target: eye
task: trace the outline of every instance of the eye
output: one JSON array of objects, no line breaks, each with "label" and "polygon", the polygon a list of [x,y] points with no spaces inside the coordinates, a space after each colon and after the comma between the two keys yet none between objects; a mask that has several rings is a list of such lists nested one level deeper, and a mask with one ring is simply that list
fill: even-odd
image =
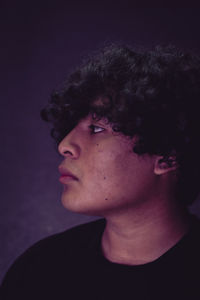
[{"label": "eye", "polygon": [[91,124],[89,127],[91,130],[91,134],[94,134],[99,133],[105,130],[104,128]]}]

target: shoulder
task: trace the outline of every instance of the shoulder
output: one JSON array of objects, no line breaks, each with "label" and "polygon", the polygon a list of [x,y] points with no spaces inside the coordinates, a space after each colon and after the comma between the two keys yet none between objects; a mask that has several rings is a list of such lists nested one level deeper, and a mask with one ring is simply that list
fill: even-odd
[{"label": "shoulder", "polygon": [[101,219],[87,223],[81,224],[66,230],[66,231],[52,235],[41,240],[36,243],[25,252],[28,253],[38,252],[46,251],[48,248],[48,252],[54,251],[53,252],[55,253],[56,249],[57,250],[61,251],[62,248],[65,252],[69,251],[75,247],[85,245],[91,241],[95,235],[101,235],[104,229],[105,225],[105,219]]},{"label": "shoulder", "polygon": [[59,252],[60,255],[63,251],[66,255],[66,253],[72,250],[73,252],[75,247],[79,247],[83,245],[87,245],[96,234],[100,235],[103,231],[105,224],[105,219],[101,219],[87,223],[81,224],[66,230],[66,231],[49,236],[37,242],[23,253],[19,258],[20,259],[26,257],[33,256],[34,254],[38,257],[44,254],[46,257],[52,253],[55,257],[55,252]]},{"label": "shoulder", "polygon": [[63,232],[50,236],[39,241],[27,250],[16,260],[7,273],[5,277],[2,285],[6,287],[6,285],[10,286],[22,283],[23,282],[29,282],[37,278],[38,281],[51,274],[55,274],[58,272],[65,272],[71,268],[79,260],[84,259],[84,255],[86,256],[91,244],[92,244],[94,239],[100,237],[103,232],[105,224],[105,219],[101,219],[73,227]]}]

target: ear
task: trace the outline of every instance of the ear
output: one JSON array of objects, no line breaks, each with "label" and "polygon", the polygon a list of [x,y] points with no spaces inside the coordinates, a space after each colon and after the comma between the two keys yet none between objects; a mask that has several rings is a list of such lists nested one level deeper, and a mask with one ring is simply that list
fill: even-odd
[{"label": "ear", "polygon": [[163,156],[157,156],[155,160],[154,167],[154,172],[156,175],[160,175],[165,174],[172,171],[177,169],[178,168],[178,164],[176,158],[176,156],[170,156],[166,158]]}]

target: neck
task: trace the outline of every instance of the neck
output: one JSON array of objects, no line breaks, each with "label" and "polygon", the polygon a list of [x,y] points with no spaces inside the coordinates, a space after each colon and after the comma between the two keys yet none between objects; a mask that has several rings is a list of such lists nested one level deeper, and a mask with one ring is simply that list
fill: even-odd
[{"label": "neck", "polygon": [[162,201],[159,199],[156,204],[145,207],[136,207],[132,210],[130,209],[126,212],[113,216],[107,216],[106,218],[107,222],[105,230],[102,237],[102,251],[107,259],[113,262],[130,265],[136,265],[143,264],[154,261],[161,256],[177,243],[187,232],[189,227],[189,215],[186,209],[182,208],[175,199],[171,199],[171,201],[162,199]]}]

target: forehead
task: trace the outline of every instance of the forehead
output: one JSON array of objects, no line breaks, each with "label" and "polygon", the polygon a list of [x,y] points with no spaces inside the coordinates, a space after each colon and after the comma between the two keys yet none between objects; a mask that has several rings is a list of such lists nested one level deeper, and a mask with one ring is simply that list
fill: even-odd
[{"label": "forehead", "polygon": [[95,99],[92,103],[92,107],[104,107],[110,104],[110,99],[109,101],[108,97],[104,96],[99,96],[99,97]]},{"label": "forehead", "polygon": [[109,121],[107,117],[106,110],[107,109],[110,102],[108,98],[106,97],[98,97],[91,103],[88,112],[88,114],[83,117],[80,121],[100,121],[100,122],[105,124],[106,125],[111,126],[113,123]]},{"label": "forehead", "polygon": [[108,97],[104,96],[99,96],[99,97],[93,100],[90,104],[90,109],[89,107],[90,112],[94,112],[95,113],[99,116],[104,117],[106,117],[107,114],[112,112],[110,99]]}]

